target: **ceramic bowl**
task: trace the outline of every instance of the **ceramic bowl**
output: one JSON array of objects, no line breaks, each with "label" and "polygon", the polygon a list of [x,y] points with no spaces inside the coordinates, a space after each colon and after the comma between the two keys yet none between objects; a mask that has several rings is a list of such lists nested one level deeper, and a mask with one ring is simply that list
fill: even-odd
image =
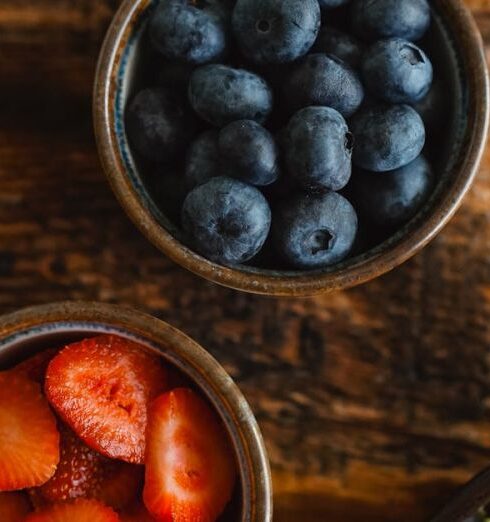
[{"label": "ceramic bowl", "polygon": [[128,144],[124,128],[124,112],[128,101],[141,85],[147,62],[146,38],[142,38],[148,18],[158,2],[154,0],[125,0],[114,17],[101,52],[95,82],[93,110],[96,136],[102,164],[115,194],[128,215],[150,241],[171,259],[204,278],[235,289],[261,294],[280,296],[307,296],[353,286],[384,274],[414,255],[439,233],[456,211],[476,175],[486,141],[488,126],[489,102],[488,74],[482,40],[472,16],[461,0],[432,0],[433,22],[431,30],[424,44],[434,62],[436,75],[443,86],[445,105],[434,131],[438,142],[432,146],[438,182],[432,197],[414,219],[382,243],[333,267],[305,272],[255,268],[250,266],[225,267],[209,261],[186,246],[179,230],[168,217],[162,214],[148,185],[145,166],[134,157]]},{"label": "ceramic bowl", "polygon": [[100,334],[113,334],[135,340],[164,359],[166,363],[174,366],[193,382],[214,407],[224,423],[235,452],[239,476],[239,485],[226,515],[220,518],[220,522],[268,522],[272,520],[272,487],[268,459],[260,431],[249,405],[230,377],[214,358],[200,346],[181,332],[161,321],[139,312],[115,306],[92,303],[74,303],[53,304],[26,309],[0,318],[0,369],[7,369],[33,354],[49,347],[56,347],[89,336]]},{"label": "ceramic bowl", "polygon": [[461,488],[448,504],[430,521],[433,522],[476,522],[481,518],[477,516],[477,512],[482,508],[487,506],[490,502],[490,468],[486,468]]}]

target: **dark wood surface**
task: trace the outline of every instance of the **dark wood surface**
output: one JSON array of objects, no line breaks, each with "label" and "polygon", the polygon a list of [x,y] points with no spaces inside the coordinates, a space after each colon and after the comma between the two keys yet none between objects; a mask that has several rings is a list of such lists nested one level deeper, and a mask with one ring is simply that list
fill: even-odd
[{"label": "dark wood surface", "polygon": [[[99,166],[91,126],[91,90],[98,48],[119,0],[0,0],[0,312],[8,312],[27,305],[67,299],[91,299],[132,305],[166,320],[192,335],[215,355],[239,383],[254,408],[267,441],[274,473],[276,521],[328,522],[422,522],[463,482],[490,462],[490,149],[487,153],[476,183],[455,219],[430,247],[398,270],[371,283],[343,293],[306,300],[274,300],[242,294],[207,283],[177,267],[149,245],[124,215],[111,193]],[[468,0],[490,47],[490,0]]]}]

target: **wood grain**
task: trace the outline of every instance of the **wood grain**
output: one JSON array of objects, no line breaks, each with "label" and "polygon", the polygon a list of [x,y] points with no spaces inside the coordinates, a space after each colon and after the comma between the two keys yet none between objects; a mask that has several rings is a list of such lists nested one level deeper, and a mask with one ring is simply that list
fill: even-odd
[{"label": "wood grain", "polygon": [[[458,215],[436,241],[400,269],[363,287],[329,296],[306,300],[272,300],[233,292],[198,279],[165,259],[135,230],[116,203],[101,172],[93,142],[90,107],[94,67],[101,40],[119,1],[113,0],[2,0],[0,7],[0,311],[7,312],[25,305],[65,299],[90,299],[127,304],[148,311],[185,330],[215,354],[241,386],[257,414],[268,444],[274,472],[277,522],[304,521],[423,522],[460,484],[490,462],[490,149],[486,154],[478,179]],[[466,2],[473,9],[486,41],[490,44],[490,0],[473,0]]]}]

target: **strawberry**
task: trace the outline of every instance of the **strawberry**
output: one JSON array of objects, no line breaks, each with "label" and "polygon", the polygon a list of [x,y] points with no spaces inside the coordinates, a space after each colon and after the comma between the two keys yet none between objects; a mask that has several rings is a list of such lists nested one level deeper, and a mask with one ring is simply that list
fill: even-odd
[{"label": "strawberry", "polygon": [[3,522],[23,522],[27,514],[31,511],[28,499],[22,492],[5,492],[0,494],[0,520]]},{"label": "strawberry", "polygon": [[136,464],[142,464],[144,460],[146,427],[148,406],[156,396],[167,388],[167,374],[161,365],[158,357],[147,352],[142,346],[123,338],[107,335],[103,335],[72,344],[63,349],[49,364],[46,376],[45,389],[47,397],[60,416],[89,447],[111,458],[119,459]]},{"label": "strawberry", "polygon": [[56,354],[58,350],[56,349],[48,349],[34,355],[18,364],[14,369],[18,372],[22,372],[31,379],[39,383],[43,383],[44,381],[46,370],[50,361]]},{"label": "strawberry", "polygon": [[41,392],[40,386],[23,375],[14,371],[0,372],[0,491],[16,490],[40,485],[47,481],[55,472],[59,459],[59,435],[54,416]]},{"label": "strawberry", "polygon": [[24,522],[119,522],[120,518],[112,509],[95,500],[83,499],[78,499],[74,501],[55,504],[35,513],[30,514],[25,518]]},{"label": "strawberry", "polygon": [[148,426],[147,439],[145,486],[143,496],[146,507],[159,522],[213,522],[221,514],[232,495],[236,473],[233,455],[223,428],[215,414],[205,402],[191,389],[179,388],[164,394],[155,400],[151,407]]},{"label": "strawberry", "polygon": [[35,504],[51,503],[73,499],[80,497],[97,499],[114,508],[122,508],[136,497],[143,478],[143,468],[122,462],[110,460],[95,452],[78,439],[72,431],[66,428],[61,428],[61,458],[55,474],[48,482],[35,490],[34,497]]},{"label": "strawberry", "polygon": [[156,519],[151,516],[143,505],[139,503],[135,503],[129,508],[123,511],[120,516],[123,522],[155,522]]}]

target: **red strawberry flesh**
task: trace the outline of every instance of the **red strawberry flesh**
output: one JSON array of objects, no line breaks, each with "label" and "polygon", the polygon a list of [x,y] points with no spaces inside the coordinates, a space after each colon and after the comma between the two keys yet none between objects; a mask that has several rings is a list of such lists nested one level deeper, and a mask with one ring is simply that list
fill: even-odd
[{"label": "red strawberry flesh", "polygon": [[106,335],[92,338],[67,346],[49,364],[46,377],[45,388],[47,397],[60,416],[89,447],[111,458],[124,460],[130,463],[140,464],[144,462],[146,423],[149,404],[158,394],[167,389],[167,375],[158,357],[149,353],[139,344],[120,337]]},{"label": "red strawberry flesh", "polygon": [[232,495],[236,475],[234,458],[225,433],[217,417],[204,400],[191,390],[180,388],[162,395],[153,403],[150,413],[148,429],[144,502],[149,511],[160,522],[213,522],[221,514]]},{"label": "red strawberry flesh", "polygon": [[0,374],[0,491],[16,490],[38,486],[46,482],[55,473],[59,458],[59,435],[54,417],[45,398],[41,393],[40,386],[21,373],[11,370]]},{"label": "red strawberry flesh", "polygon": [[80,497],[97,499],[114,508],[122,508],[136,498],[143,479],[143,468],[120,461],[110,460],[89,448],[70,430],[64,427],[61,430],[61,458],[55,474],[46,484],[35,490],[34,497],[37,505],[73,499]]},{"label": "red strawberry flesh", "polygon": [[71,502],[66,502],[52,505],[35,513],[28,515],[24,522],[119,522],[120,518],[113,510],[99,502],[94,500],[82,499],[78,499]]},{"label": "red strawberry flesh", "polygon": [[31,511],[28,499],[24,493],[18,492],[5,492],[0,494],[0,521],[5,522],[23,522],[27,514]]}]

